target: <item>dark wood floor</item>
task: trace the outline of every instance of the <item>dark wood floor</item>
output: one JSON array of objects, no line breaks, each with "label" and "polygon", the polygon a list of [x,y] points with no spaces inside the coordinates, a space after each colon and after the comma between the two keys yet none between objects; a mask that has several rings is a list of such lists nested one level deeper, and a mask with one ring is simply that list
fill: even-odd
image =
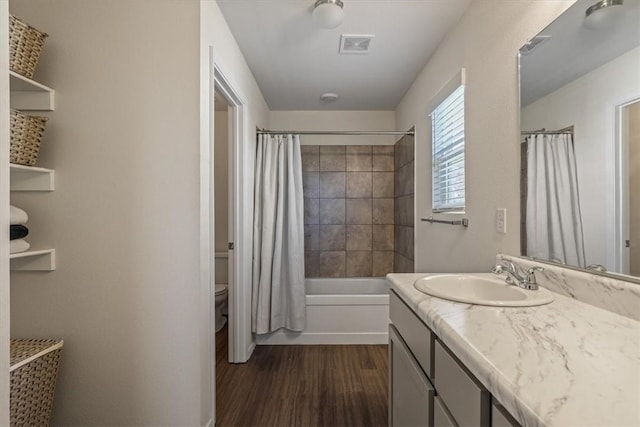
[{"label": "dark wood floor", "polygon": [[234,426],[386,426],[388,409],[388,357],[386,345],[281,346],[258,346],[247,364],[228,364],[227,359],[227,327],[216,335],[216,406],[217,427]]}]

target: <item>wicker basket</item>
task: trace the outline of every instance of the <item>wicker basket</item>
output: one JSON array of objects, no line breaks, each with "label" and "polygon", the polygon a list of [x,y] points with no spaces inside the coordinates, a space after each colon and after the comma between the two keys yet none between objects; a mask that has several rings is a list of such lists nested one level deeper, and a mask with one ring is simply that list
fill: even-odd
[{"label": "wicker basket", "polygon": [[10,162],[16,164],[31,166],[35,164],[37,160],[46,123],[48,119],[47,117],[35,116],[27,115],[19,111],[11,109],[10,119]]},{"label": "wicker basket", "polygon": [[9,18],[10,29],[9,27],[10,49],[10,69],[13,71],[32,79],[43,47],[45,39],[48,35],[28,25],[11,14]]},{"label": "wicker basket", "polygon": [[10,423],[11,427],[30,427],[49,426],[61,349],[63,345],[63,340],[21,340],[11,339],[10,344]]}]

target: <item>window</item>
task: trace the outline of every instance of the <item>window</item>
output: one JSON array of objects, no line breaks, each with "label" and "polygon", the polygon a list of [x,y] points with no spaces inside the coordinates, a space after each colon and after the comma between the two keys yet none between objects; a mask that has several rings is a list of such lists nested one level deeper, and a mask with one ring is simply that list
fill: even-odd
[{"label": "window", "polygon": [[432,128],[432,208],[433,212],[463,212],[465,208],[465,142],[464,119],[464,85],[461,85],[439,104],[431,114]]}]

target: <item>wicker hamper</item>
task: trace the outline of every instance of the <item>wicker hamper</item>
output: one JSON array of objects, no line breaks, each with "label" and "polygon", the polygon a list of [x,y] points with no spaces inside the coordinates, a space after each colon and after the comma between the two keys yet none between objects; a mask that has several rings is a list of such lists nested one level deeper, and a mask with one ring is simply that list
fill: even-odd
[{"label": "wicker hamper", "polygon": [[32,427],[49,426],[61,349],[64,341],[58,340],[12,339],[10,345],[10,422],[12,427],[17,426]]},{"label": "wicker hamper", "polygon": [[32,79],[43,47],[45,39],[48,35],[28,25],[11,14],[9,20],[10,68],[13,71]]},{"label": "wicker hamper", "polygon": [[10,162],[16,164],[32,166],[36,163],[46,123],[48,119],[47,117],[35,116],[28,115],[16,110],[11,109],[10,118]]}]

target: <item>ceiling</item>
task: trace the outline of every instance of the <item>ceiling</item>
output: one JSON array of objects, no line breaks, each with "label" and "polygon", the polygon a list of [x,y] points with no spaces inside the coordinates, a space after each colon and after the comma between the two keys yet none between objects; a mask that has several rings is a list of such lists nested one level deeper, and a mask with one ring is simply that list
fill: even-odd
[{"label": "ceiling", "polygon": [[551,38],[540,44],[528,54],[521,56],[521,105],[525,106],[558,89],[570,82],[640,45],[640,0],[625,0],[623,6],[613,6],[625,8],[625,12],[621,19],[609,28],[591,29],[584,25],[585,10],[598,0],[579,0],[538,35],[551,36]]},{"label": "ceiling", "polygon": [[[446,34],[462,17],[471,0],[344,0],[344,21],[337,29],[329,30],[316,27],[312,21],[313,0],[216,0],[271,110],[394,110],[406,92]],[[341,34],[369,34],[375,36],[368,54],[343,55],[338,53]],[[319,96],[326,92],[335,92],[340,96],[336,102],[322,102]]]}]

